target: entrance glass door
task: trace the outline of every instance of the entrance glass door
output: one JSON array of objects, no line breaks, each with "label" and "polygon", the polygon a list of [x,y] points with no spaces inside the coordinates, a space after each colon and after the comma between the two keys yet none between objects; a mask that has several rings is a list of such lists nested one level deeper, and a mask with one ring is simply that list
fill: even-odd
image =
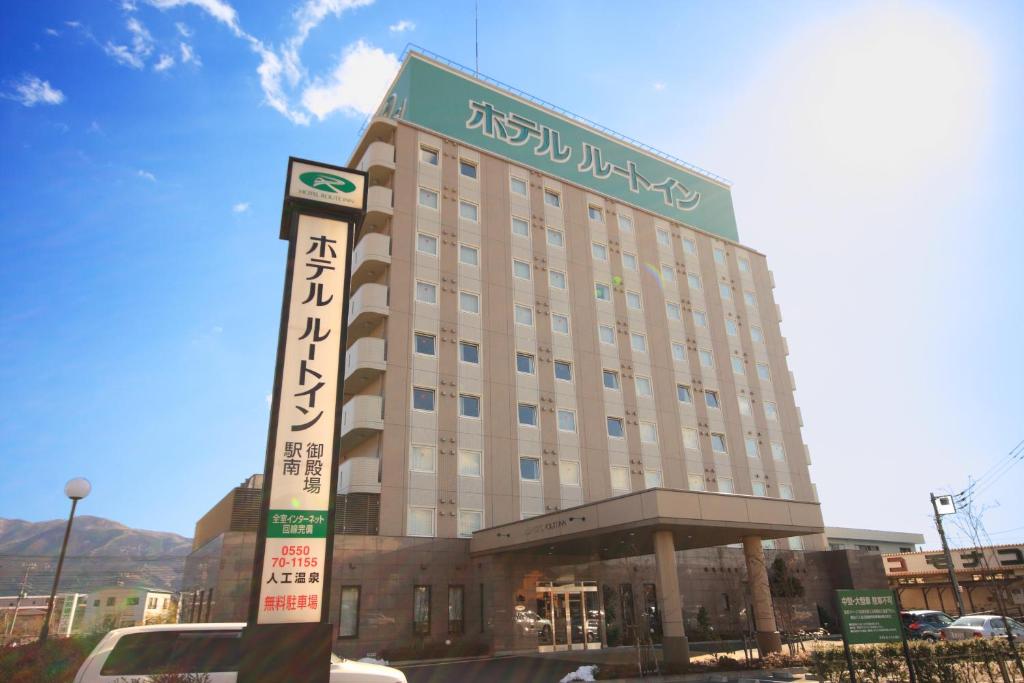
[{"label": "entrance glass door", "polygon": [[568,639],[567,635],[569,627],[568,619],[568,615],[566,607],[567,597],[565,593],[552,593],[553,616],[552,620],[554,636],[554,644],[557,649],[567,649],[566,646]]},{"label": "entrance glass door", "polygon": [[538,649],[543,652],[576,649],[598,649],[602,647],[603,637],[601,626],[604,617],[596,582],[577,582],[572,584],[556,585],[549,583],[537,584],[538,605],[544,612],[543,619],[551,628],[538,628]]}]

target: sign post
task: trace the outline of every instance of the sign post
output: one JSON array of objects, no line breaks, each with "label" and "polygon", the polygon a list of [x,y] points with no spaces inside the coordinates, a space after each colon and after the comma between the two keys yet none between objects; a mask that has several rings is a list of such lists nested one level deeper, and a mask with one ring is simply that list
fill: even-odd
[{"label": "sign post", "polygon": [[365,211],[367,185],[365,173],[290,157],[289,161],[280,236],[289,243],[266,457],[260,521],[257,538],[247,626],[242,634],[242,654],[238,679],[241,683],[328,682],[332,636],[329,610],[344,363],[351,258],[355,231]]},{"label": "sign post", "polygon": [[858,644],[893,643],[902,641],[911,683],[916,683],[916,677],[899,614],[897,598],[892,590],[837,590],[836,595],[842,626],[844,651],[849,669],[851,683],[856,683],[856,674],[850,646]]}]

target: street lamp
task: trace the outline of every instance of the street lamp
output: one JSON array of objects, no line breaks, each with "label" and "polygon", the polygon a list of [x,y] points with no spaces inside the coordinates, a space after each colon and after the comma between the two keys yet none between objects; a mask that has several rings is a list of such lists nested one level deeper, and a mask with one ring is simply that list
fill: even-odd
[{"label": "street lamp", "polygon": [[49,624],[52,613],[73,520],[78,501],[88,496],[91,491],[91,484],[86,478],[73,478],[66,483],[64,491],[66,496],[73,501],[67,524],[54,580],[46,612],[40,633],[39,642],[44,644],[47,639],[49,632]]}]

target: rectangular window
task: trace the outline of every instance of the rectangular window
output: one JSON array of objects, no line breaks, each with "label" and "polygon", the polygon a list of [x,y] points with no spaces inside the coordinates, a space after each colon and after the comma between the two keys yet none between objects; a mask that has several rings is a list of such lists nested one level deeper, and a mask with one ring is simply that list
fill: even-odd
[{"label": "rectangular window", "polygon": [[779,497],[785,499],[790,500],[794,499],[794,495],[793,490],[791,485],[784,483],[779,483]]},{"label": "rectangular window", "polygon": [[477,343],[465,341],[460,341],[459,349],[460,351],[460,361],[472,364],[479,364],[480,360],[480,353],[479,346]]},{"label": "rectangular window", "polygon": [[656,231],[656,240],[659,245],[664,246],[670,246],[671,242],[669,233],[665,229],[658,228]]},{"label": "rectangular window", "polygon": [[754,293],[750,291],[744,291],[744,300],[747,306],[752,307],[756,307],[756,297]]},{"label": "rectangular window", "polygon": [[611,291],[608,285],[601,283],[595,283],[595,296],[598,301],[610,301],[611,297]]},{"label": "rectangular window", "polygon": [[534,457],[520,457],[520,476],[523,481],[541,481],[540,459]]},{"label": "rectangular window", "polygon": [[425,537],[432,537],[435,535],[434,526],[436,512],[434,507],[430,507],[410,506],[408,512],[408,532],[410,536]]},{"label": "rectangular window", "polygon": [[634,352],[647,353],[647,341],[645,335],[638,333],[630,333],[631,347]]},{"label": "rectangular window", "polygon": [[749,273],[751,270],[750,263],[748,259],[744,257],[739,257],[738,262],[739,271],[742,273]]},{"label": "rectangular window", "polygon": [[559,476],[560,484],[566,486],[580,486],[581,478],[581,474],[580,463],[576,461],[564,460],[559,461]]},{"label": "rectangular window", "polygon": [[554,371],[555,379],[570,382],[572,381],[572,364],[567,361],[556,360],[554,363]]},{"label": "rectangular window", "polygon": [[414,590],[413,613],[413,631],[415,635],[429,636],[431,629],[430,619],[431,611],[431,587],[426,585],[415,585]]},{"label": "rectangular window", "polygon": [[705,404],[706,402],[707,407],[717,409],[721,408],[718,394],[716,391],[708,390],[704,390]]},{"label": "rectangular window", "polygon": [[784,462],[786,460],[786,456],[784,447],[782,443],[773,441],[771,444],[771,450],[773,459],[780,462]]},{"label": "rectangular window", "polygon": [[420,158],[421,162],[429,165],[436,166],[439,164],[439,152],[435,149],[424,146],[420,146]]},{"label": "rectangular window", "polygon": [[686,353],[685,344],[678,342],[672,342],[671,347],[673,360],[677,362],[685,362],[687,357]]},{"label": "rectangular window", "polygon": [[685,427],[682,430],[684,448],[692,450],[699,450],[699,442],[697,429]]},{"label": "rectangular window", "polygon": [[594,259],[602,261],[607,261],[608,255],[607,247],[606,245],[594,242],[592,245],[592,255]]},{"label": "rectangular window", "polygon": [[513,259],[513,275],[517,278],[527,280],[531,280],[531,268],[529,263],[519,260]]},{"label": "rectangular window", "polygon": [[517,352],[516,357],[516,366],[517,372],[525,374],[535,374],[535,358],[533,355],[520,352]]},{"label": "rectangular window", "polygon": [[702,475],[692,474],[688,476],[688,486],[690,490],[697,491],[705,491],[705,482]]},{"label": "rectangular window", "polygon": [[749,399],[745,397],[741,396],[737,398],[740,415],[749,416],[751,415],[751,404]]},{"label": "rectangular window", "polygon": [[702,285],[701,280],[699,276],[693,273],[687,273],[687,281],[688,285],[691,289],[698,290],[702,289]]},{"label": "rectangular window", "polygon": [[719,283],[719,287],[720,297],[724,300],[732,300],[732,291],[731,287],[727,284],[723,283]]},{"label": "rectangular window", "polygon": [[764,412],[767,419],[773,421],[778,421],[778,413],[776,404],[772,402],[765,401],[763,404],[764,408]]},{"label": "rectangular window", "polygon": [[463,586],[448,586],[448,634],[462,634],[464,630],[464,590]]},{"label": "rectangular window", "polygon": [[713,248],[713,257],[716,264],[723,265],[725,264],[725,251],[719,248]]},{"label": "rectangular window", "polygon": [[467,394],[459,394],[459,413],[460,417],[473,418],[480,419],[480,397]]},{"label": "rectangular window", "polygon": [[512,219],[512,231],[514,235],[529,238],[530,234],[529,229],[529,222],[525,219],[513,216]]},{"label": "rectangular window", "polygon": [[478,169],[476,164],[470,161],[464,159],[460,159],[460,174],[468,178],[475,179],[478,177]]},{"label": "rectangular window", "polygon": [[356,638],[358,635],[358,619],[360,596],[360,587],[356,586],[343,586],[341,589],[339,613],[339,625],[338,638]]},{"label": "rectangular window", "polygon": [[536,427],[538,422],[538,415],[537,406],[529,404],[521,403],[518,406],[518,424],[522,426],[527,426]]},{"label": "rectangular window", "polygon": [[669,320],[681,321],[682,313],[681,307],[678,303],[670,302],[666,302],[666,314]]},{"label": "rectangular window", "polygon": [[567,315],[553,313],[551,317],[553,332],[563,334],[569,334],[570,330],[569,319]]},{"label": "rectangular window", "polygon": [[708,328],[708,321],[706,313],[702,311],[698,310],[693,310],[692,314],[694,322],[697,327]]},{"label": "rectangular window", "polygon": [[637,271],[638,269],[638,264],[636,255],[628,252],[622,252],[622,262],[624,270]]},{"label": "rectangular window", "polygon": [[680,402],[688,403],[692,403],[692,395],[690,387],[686,385],[678,384],[677,387],[677,397]]},{"label": "rectangular window", "polygon": [[458,476],[482,477],[482,453],[478,451],[460,449],[458,452]]},{"label": "rectangular window", "polygon": [[467,313],[478,314],[480,313],[480,299],[478,294],[467,292],[460,292],[460,310]]},{"label": "rectangular window", "polygon": [[[762,541],[762,548],[768,550],[773,550],[777,548],[777,545],[775,539],[766,539]],[[756,495],[766,495],[765,493],[755,494]],[[761,484],[761,488],[763,489],[765,485]]]},{"label": "rectangular window", "polygon": [[641,421],[639,425],[640,441],[644,443],[658,443],[657,432],[657,428],[656,423]]},{"label": "rectangular window", "polygon": [[734,482],[732,478],[724,477],[719,477],[717,482],[718,484],[718,493],[724,493],[731,494],[735,492]]},{"label": "rectangular window", "polygon": [[661,470],[645,470],[644,474],[645,484],[645,488],[655,488],[663,486],[663,478]]},{"label": "rectangular window", "polygon": [[619,375],[617,371],[604,369],[603,372],[603,384],[606,389],[619,390],[620,386],[619,379]]},{"label": "rectangular window", "polygon": [[418,252],[433,256],[437,256],[438,252],[438,240],[436,236],[426,233],[417,233],[416,248]]},{"label": "rectangular window", "polygon": [[483,528],[483,512],[479,510],[467,510],[463,509],[458,511],[458,536],[464,538],[470,538],[474,532]]},{"label": "rectangular window", "polygon": [[758,326],[751,326],[750,331],[752,340],[757,343],[764,343],[764,336],[762,328]]},{"label": "rectangular window", "polygon": [[562,431],[571,432],[576,432],[576,415],[574,411],[563,409],[559,409],[557,412],[558,429]]},{"label": "rectangular window", "polygon": [[436,336],[431,334],[421,333],[418,332],[414,334],[414,345],[415,353],[421,355],[432,356],[436,356]]},{"label": "rectangular window", "polygon": [[554,289],[564,290],[567,289],[567,278],[565,272],[554,270],[549,270],[549,286]]},{"label": "rectangular window", "polygon": [[636,393],[638,397],[651,397],[653,394],[652,384],[649,377],[635,376],[635,383]]},{"label": "rectangular window", "polygon": [[642,310],[642,300],[640,295],[638,292],[626,291],[626,303],[628,308],[635,310]]},{"label": "rectangular window", "polygon": [[591,220],[598,222],[603,222],[603,212],[601,208],[597,206],[593,205],[588,205],[588,215]]},{"label": "rectangular window", "polygon": [[459,212],[460,218],[473,222],[478,222],[478,205],[465,201],[459,201]]},{"label": "rectangular window", "polygon": [[615,346],[615,333],[613,328],[609,325],[604,325],[602,324],[598,326],[599,332],[599,341],[604,344]]},{"label": "rectangular window", "polygon": [[759,458],[757,438],[747,437],[744,440],[746,455],[751,458]]},{"label": "rectangular window", "polygon": [[620,231],[629,232],[633,232],[633,222],[631,217],[626,215],[620,214],[618,216],[618,224]]},{"label": "rectangular window", "polygon": [[738,332],[736,323],[734,320],[727,318],[725,321],[727,335],[732,336],[737,336]]},{"label": "rectangular window", "polygon": [[701,349],[698,352],[700,364],[702,367],[709,368],[713,368],[715,367],[713,354],[711,350]]},{"label": "rectangular window", "polygon": [[510,189],[512,193],[522,196],[526,196],[528,191],[528,186],[526,180],[515,176],[511,176],[510,181]]},{"label": "rectangular window", "polygon": [[791,550],[798,551],[804,549],[803,543],[801,537],[790,537],[788,540],[789,548]]},{"label": "rectangular window", "polygon": [[533,310],[531,307],[517,304],[514,307],[514,318],[516,323],[525,326],[533,326]]},{"label": "rectangular window", "polygon": [[460,244],[459,247],[459,262],[465,265],[474,266],[474,267],[479,266],[479,248],[470,245]]},{"label": "rectangular window", "polygon": [[624,438],[624,422],[622,418],[614,417],[607,417],[607,431],[609,437],[618,438]]},{"label": "rectangular window", "polygon": [[662,263],[661,268],[661,276],[663,282],[675,282],[675,270],[670,266]]},{"label": "rectangular window", "polygon": [[547,228],[546,232],[548,245],[559,248],[564,247],[564,233],[559,230],[551,228]]},{"label": "rectangular window", "polygon": [[718,433],[711,433],[711,439],[712,451],[716,453],[727,453],[726,438],[724,434]]},{"label": "rectangular window", "polygon": [[437,300],[437,286],[431,283],[419,281],[416,282],[416,299],[418,302],[430,304],[436,304]]},{"label": "rectangular window", "polygon": [[433,412],[435,408],[435,390],[431,388],[413,387],[413,409],[421,411]]},{"label": "rectangular window", "polygon": [[695,240],[688,238],[683,238],[683,248],[686,253],[695,255],[697,252],[697,246]]},{"label": "rectangular window", "polygon": [[409,466],[411,471],[430,473],[434,473],[436,469],[435,449],[433,446],[412,444],[410,447],[410,461]]},{"label": "rectangular window", "polygon": [[545,188],[544,193],[544,202],[548,205],[554,207],[561,208],[561,200],[560,195],[556,192]]},{"label": "rectangular window", "polygon": [[742,358],[735,356],[731,356],[730,360],[732,368],[734,374],[739,375],[744,375],[745,371],[744,362]]},{"label": "rectangular window", "polygon": [[758,481],[752,481],[752,494],[755,496],[766,496],[766,488],[764,482]]},{"label": "rectangular window", "polygon": [[769,367],[766,363],[757,363],[756,365],[758,378],[765,381],[770,381],[771,379]]},{"label": "rectangular window", "polygon": [[619,491],[630,491],[630,486],[629,469],[625,467],[612,466],[610,469],[611,489]]},{"label": "rectangular window", "polygon": [[419,188],[419,204],[424,207],[436,210],[438,207],[438,194],[436,191],[426,188]]}]

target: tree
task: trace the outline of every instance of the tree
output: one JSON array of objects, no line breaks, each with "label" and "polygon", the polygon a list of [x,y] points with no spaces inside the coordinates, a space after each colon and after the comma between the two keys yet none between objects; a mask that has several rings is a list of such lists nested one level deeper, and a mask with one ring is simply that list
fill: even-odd
[{"label": "tree", "polygon": [[[769,583],[777,618],[781,623],[783,633],[791,632],[795,616],[794,601],[803,598],[805,594],[805,589],[801,580],[790,571],[788,565],[780,556],[773,561],[769,571]],[[787,644],[790,650],[790,655],[794,654],[792,643],[787,638]]]}]

